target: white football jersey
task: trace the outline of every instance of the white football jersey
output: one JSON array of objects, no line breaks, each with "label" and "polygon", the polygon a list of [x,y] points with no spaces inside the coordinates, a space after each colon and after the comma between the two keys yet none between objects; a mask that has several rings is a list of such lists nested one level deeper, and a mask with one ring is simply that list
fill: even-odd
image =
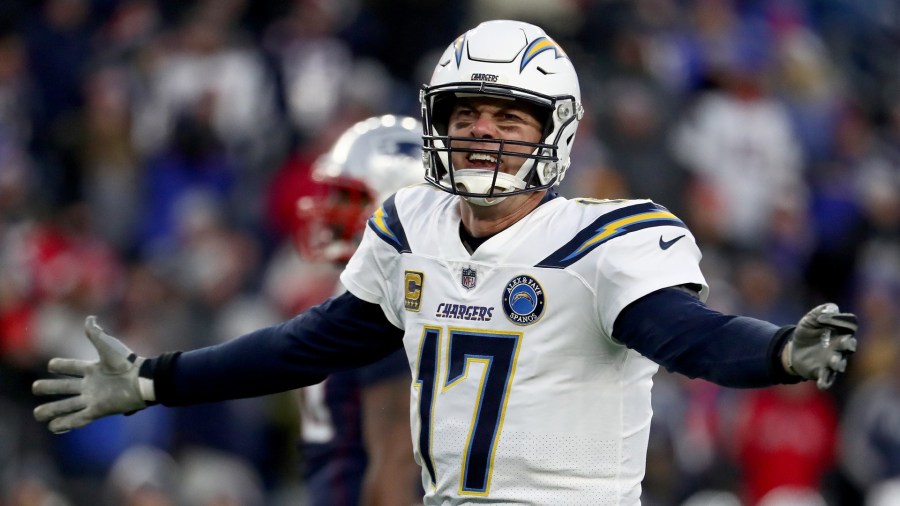
[{"label": "white football jersey", "polygon": [[552,199],[469,254],[460,238],[459,198],[424,185],[401,190],[372,216],[363,240],[341,278],[348,290],[361,299],[380,305],[390,321],[405,331],[404,344],[413,375],[411,403],[412,433],[417,462],[421,465],[426,505],[495,504],[572,505],[639,505],[651,417],[650,392],[657,365],[611,338],[614,321],[626,304],[663,287],[687,284],[701,285],[704,300],[708,289],[698,265],[701,254],[685,225],[663,207],[646,200]]}]

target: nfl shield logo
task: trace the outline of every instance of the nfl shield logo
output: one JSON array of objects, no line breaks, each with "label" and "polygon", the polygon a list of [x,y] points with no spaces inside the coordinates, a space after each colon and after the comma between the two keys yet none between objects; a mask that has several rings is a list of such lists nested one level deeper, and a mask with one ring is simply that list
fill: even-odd
[{"label": "nfl shield logo", "polygon": [[476,285],[476,270],[471,267],[465,267],[462,269],[461,282],[462,286],[467,289],[473,289]]}]

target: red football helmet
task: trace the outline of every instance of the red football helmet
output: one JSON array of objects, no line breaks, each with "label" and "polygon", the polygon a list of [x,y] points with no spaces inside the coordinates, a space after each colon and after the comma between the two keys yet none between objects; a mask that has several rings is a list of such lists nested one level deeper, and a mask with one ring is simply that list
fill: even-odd
[{"label": "red football helmet", "polygon": [[386,115],[366,119],[352,126],[340,136],[331,148],[314,163],[312,178],[326,190],[297,200],[299,224],[294,234],[295,241],[300,252],[306,259],[347,262],[361,239],[369,216],[383,200],[402,187],[423,181],[424,172],[422,157],[422,123],[413,117]]}]

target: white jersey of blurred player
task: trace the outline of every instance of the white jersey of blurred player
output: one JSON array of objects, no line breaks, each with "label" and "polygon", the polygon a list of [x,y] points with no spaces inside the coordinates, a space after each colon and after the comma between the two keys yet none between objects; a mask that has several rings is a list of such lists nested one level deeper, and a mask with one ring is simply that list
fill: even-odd
[{"label": "white jersey of blurred player", "polygon": [[[390,321],[405,330],[404,347],[413,370],[414,390],[412,397],[414,446],[422,469],[427,504],[469,504],[484,496],[493,503],[576,504],[633,504],[639,501],[651,416],[651,378],[659,366],[611,339],[614,320],[627,303],[663,287],[691,284],[703,287],[701,297],[706,299],[706,284],[697,264],[701,256],[690,233],[677,218],[653,202],[552,199],[469,254],[458,239],[459,216],[457,199],[431,187],[403,189],[374,215],[359,251],[342,275],[342,281],[357,297],[381,305]],[[664,247],[680,240],[679,248]]]}]

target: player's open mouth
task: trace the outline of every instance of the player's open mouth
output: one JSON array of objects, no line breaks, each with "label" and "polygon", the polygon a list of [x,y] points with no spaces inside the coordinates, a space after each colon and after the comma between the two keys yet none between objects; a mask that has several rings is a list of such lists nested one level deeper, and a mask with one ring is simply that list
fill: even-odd
[{"label": "player's open mouth", "polygon": [[495,168],[497,164],[497,157],[484,153],[472,153],[466,158],[469,163],[467,168]]}]

